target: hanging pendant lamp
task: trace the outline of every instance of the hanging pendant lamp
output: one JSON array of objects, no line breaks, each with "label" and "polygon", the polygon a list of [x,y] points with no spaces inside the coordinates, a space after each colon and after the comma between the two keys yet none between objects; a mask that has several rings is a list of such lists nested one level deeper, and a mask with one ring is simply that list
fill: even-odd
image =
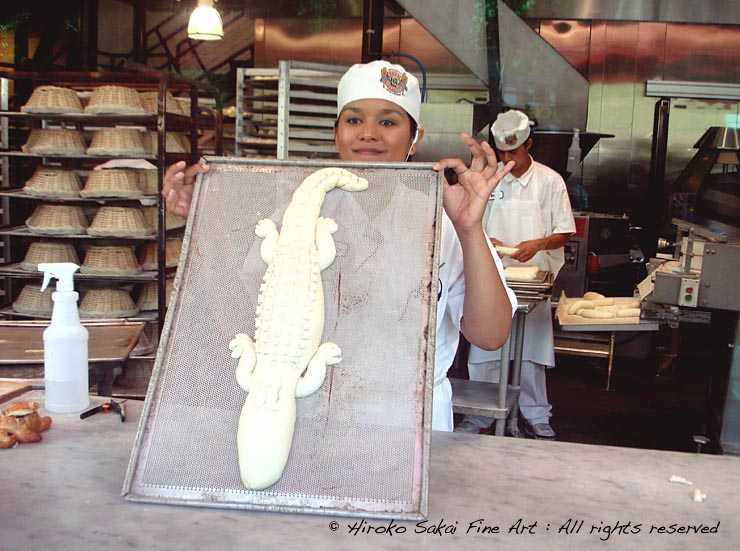
[{"label": "hanging pendant lamp", "polygon": [[213,6],[213,0],[198,0],[198,6],[190,16],[187,33],[189,38],[200,40],[220,40],[224,37],[222,20],[219,13]]}]

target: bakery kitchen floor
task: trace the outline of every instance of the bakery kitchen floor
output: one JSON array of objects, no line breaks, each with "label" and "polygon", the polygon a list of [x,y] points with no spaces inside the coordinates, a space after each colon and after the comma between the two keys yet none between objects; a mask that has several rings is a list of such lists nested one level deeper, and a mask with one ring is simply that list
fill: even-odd
[{"label": "bakery kitchen floor", "polygon": [[[547,371],[548,398],[553,406],[551,425],[556,432],[558,441],[676,451],[695,452],[697,447],[692,436],[706,434],[704,423],[708,417],[707,394],[708,379],[697,362],[672,361],[668,367],[658,368],[659,361],[615,357],[610,390],[605,390],[607,374],[606,361],[590,358],[556,355],[556,367]],[[453,377],[466,378],[468,373],[452,372]],[[711,443],[701,451],[712,453]],[[455,423],[459,422],[463,417],[455,414]]]}]

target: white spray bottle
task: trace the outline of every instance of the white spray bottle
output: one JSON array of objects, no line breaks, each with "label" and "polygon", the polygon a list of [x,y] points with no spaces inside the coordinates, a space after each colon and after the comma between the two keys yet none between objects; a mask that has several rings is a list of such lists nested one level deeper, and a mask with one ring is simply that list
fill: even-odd
[{"label": "white spray bottle", "polygon": [[574,128],[574,133],[571,144],[568,150],[568,153],[566,170],[572,174],[578,173],[581,161],[581,153],[579,132],[579,128]]},{"label": "white spray bottle", "polygon": [[41,291],[45,290],[52,278],[57,278],[56,291],[52,295],[53,307],[51,323],[44,332],[45,406],[49,412],[62,413],[72,413],[84,410],[89,406],[88,345],[88,331],[80,322],[77,305],[78,293],[74,291],[73,281],[74,273],[80,268],[75,263],[42,263],[38,265],[39,271],[45,272]]}]

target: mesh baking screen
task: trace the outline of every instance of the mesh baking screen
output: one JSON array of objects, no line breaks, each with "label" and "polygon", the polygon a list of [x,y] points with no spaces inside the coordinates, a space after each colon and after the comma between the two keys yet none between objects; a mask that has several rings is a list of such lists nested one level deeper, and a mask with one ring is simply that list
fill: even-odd
[{"label": "mesh baking screen", "polygon": [[438,174],[425,165],[383,169],[342,165],[371,182],[368,190],[354,193],[336,189],[327,194],[320,215],[336,220],[336,260],[322,273],[325,301],[325,323],[322,341],[337,343],[342,351],[342,363],[329,367],[322,387],[312,395],[297,400],[297,418],[290,458],[279,482],[263,491],[246,491],[239,478],[236,438],[238,419],[246,396],[235,380],[236,359],[231,358],[228,344],[237,332],[253,335],[258,290],[266,267],[259,254],[260,241],[253,228],[261,218],[272,218],[280,228],[283,213],[300,181],[325,165],[282,162],[247,164],[229,160],[211,162],[212,170],[201,183],[185,239],[186,254],[178,272],[179,285],[171,303],[144,415],[129,471],[128,498],[225,507],[404,517],[425,511],[436,298],[435,239],[438,204]]}]

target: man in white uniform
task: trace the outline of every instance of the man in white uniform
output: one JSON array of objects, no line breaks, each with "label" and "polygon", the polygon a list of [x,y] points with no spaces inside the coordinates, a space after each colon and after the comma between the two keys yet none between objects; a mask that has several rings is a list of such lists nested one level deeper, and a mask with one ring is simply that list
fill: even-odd
[{"label": "man in white uniform", "polygon": [[[498,116],[491,129],[499,160],[504,163],[514,160],[515,166],[492,193],[483,219],[484,229],[494,245],[517,248],[516,252],[503,258],[504,266],[536,265],[541,271],[551,271],[555,277],[564,263],[564,246],[575,231],[575,224],[565,183],[558,173],[546,166],[533,160],[529,153],[532,143],[529,118],[521,111],[511,110]],[[554,346],[550,300],[538,304],[526,317],[519,403],[527,434],[536,438],[555,438],[555,433],[550,425],[551,409],[547,396],[545,368],[554,366]],[[468,361],[470,380],[498,382],[501,351],[486,351],[471,345]],[[477,432],[490,426],[492,419],[478,416],[467,416],[456,430],[467,432]]]}]

